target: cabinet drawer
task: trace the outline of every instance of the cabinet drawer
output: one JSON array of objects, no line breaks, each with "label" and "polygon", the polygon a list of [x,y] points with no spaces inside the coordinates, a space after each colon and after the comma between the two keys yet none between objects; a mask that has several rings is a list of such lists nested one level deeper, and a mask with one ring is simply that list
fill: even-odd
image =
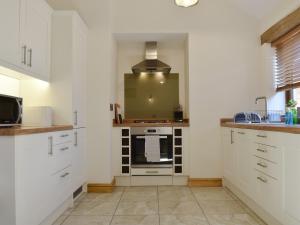
[{"label": "cabinet drawer", "polygon": [[255,169],[256,181],[256,199],[255,199],[263,208],[277,219],[280,221],[282,221],[283,202],[282,197],[282,187],[281,182],[266,175],[256,170]]},{"label": "cabinet drawer", "polygon": [[281,169],[280,165],[274,163],[263,159],[259,157],[255,156],[255,158],[254,163],[255,163],[254,167],[255,169],[264,173],[270,176],[279,180],[280,178],[281,180]]},{"label": "cabinet drawer", "polygon": [[162,175],[172,175],[173,173],[173,172],[172,168],[131,168],[131,175],[133,176],[137,176],[141,175],[145,176]]},{"label": "cabinet drawer", "polygon": [[72,142],[72,131],[71,131],[67,130],[69,131],[65,131],[55,132],[53,135],[53,144],[56,145],[69,142]]},{"label": "cabinet drawer", "polygon": [[58,172],[71,165],[71,155],[72,147],[73,147],[72,143],[63,143],[65,144],[61,144],[53,146],[53,153],[51,161],[51,174],[54,174]]},{"label": "cabinet drawer", "polygon": [[63,203],[66,199],[72,195],[71,176],[71,165],[63,170],[57,173],[52,176],[52,180],[53,184],[52,183],[53,191],[53,203],[54,209],[56,208]]},{"label": "cabinet drawer", "polygon": [[254,155],[262,158],[273,162],[276,163],[281,164],[282,155],[281,150],[275,147],[262,144],[260,144],[256,143],[254,151]]}]

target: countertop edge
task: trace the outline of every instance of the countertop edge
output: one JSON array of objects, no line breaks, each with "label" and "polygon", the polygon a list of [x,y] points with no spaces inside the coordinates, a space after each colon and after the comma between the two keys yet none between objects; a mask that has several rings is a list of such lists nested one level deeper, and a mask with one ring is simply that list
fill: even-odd
[{"label": "countertop edge", "polygon": [[0,136],[16,136],[34,134],[44,133],[53,132],[69,130],[72,130],[74,126],[70,125],[58,125],[60,126],[42,127],[22,127],[4,128],[0,128]]},{"label": "countertop edge", "polygon": [[231,122],[229,119],[221,119],[220,124],[221,127],[235,128],[246,129],[257,130],[264,131],[279,132],[295,134],[300,134],[300,126],[291,126],[282,124],[278,125],[274,125],[270,124],[271,125],[261,124],[235,124],[231,118]]}]

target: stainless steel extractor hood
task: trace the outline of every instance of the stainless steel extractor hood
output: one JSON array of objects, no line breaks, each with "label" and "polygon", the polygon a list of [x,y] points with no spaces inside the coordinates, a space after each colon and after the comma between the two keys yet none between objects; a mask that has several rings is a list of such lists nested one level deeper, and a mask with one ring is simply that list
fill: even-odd
[{"label": "stainless steel extractor hood", "polygon": [[159,60],[158,61],[157,50],[157,42],[146,42],[145,60],[132,67],[132,70],[134,74],[147,73],[156,73],[160,72],[165,74],[169,74],[171,70],[171,67],[168,65]]}]

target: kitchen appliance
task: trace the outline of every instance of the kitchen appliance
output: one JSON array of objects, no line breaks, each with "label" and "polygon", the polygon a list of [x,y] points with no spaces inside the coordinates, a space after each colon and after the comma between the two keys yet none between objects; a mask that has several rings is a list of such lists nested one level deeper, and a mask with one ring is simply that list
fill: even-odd
[{"label": "kitchen appliance", "polygon": [[157,73],[159,72],[165,74],[169,74],[171,70],[171,67],[165,63],[161,62],[163,61],[158,60],[157,47],[157,42],[146,42],[145,59],[145,60],[139,63],[132,67],[132,70],[134,74],[147,73]]},{"label": "kitchen appliance", "polygon": [[22,106],[23,102],[22,98],[4,95],[0,95],[0,127],[9,127],[21,125],[22,121]]},{"label": "kitchen appliance", "polygon": [[[131,168],[173,168],[173,131],[171,127],[132,127],[131,130]],[[150,138],[156,138],[159,140],[159,144],[156,147],[160,149],[153,149],[157,151],[159,155],[157,161],[149,161],[147,157],[147,146],[150,143],[146,143]]]}]

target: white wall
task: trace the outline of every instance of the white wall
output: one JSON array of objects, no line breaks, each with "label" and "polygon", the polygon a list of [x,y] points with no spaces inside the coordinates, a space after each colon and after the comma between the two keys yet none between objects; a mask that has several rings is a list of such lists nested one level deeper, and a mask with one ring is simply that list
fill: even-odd
[{"label": "white wall", "polygon": [[9,95],[19,97],[19,80],[17,79],[13,78],[0,74],[0,94]]},{"label": "white wall", "polygon": [[[176,7],[172,1],[152,0],[131,0],[127,1],[113,0],[113,32],[118,33],[174,33],[187,32],[189,36],[188,44],[189,74],[189,101],[191,129],[190,127],[190,145],[191,155],[190,176],[196,178],[222,177],[222,163],[219,119],[223,117],[232,117],[235,112],[253,109],[255,97],[261,93],[258,79],[260,70],[259,59],[259,48],[258,23],[255,19],[247,15],[233,5],[225,1],[202,0],[197,7],[186,9]],[[149,12],[153,12],[156,16],[145,16],[145,9]]]},{"label": "white wall", "polygon": [[[185,93],[189,90],[186,86],[186,81],[187,77],[186,70],[186,55],[186,44],[184,40],[167,40],[163,41],[158,41],[158,58],[172,67],[171,73],[179,73],[179,102],[183,107],[185,114],[186,119],[187,117],[186,95]],[[122,112],[124,112],[124,73],[132,73],[131,67],[144,60],[145,54],[145,41],[136,41],[118,41],[118,53],[117,58],[118,72],[117,101],[121,106]],[[134,33],[132,37],[134,40]],[[156,41],[158,39],[153,39]]]}]

